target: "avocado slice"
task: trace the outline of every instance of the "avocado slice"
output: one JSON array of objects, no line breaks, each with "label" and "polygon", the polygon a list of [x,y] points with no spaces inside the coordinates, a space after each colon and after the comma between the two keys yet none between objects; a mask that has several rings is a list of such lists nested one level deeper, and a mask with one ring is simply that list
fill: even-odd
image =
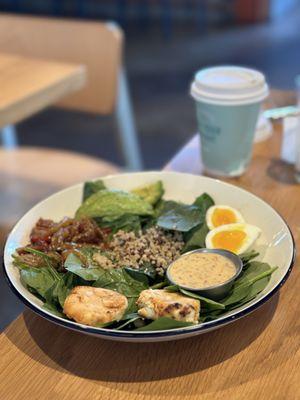
[{"label": "avocado slice", "polygon": [[162,181],[158,181],[154,183],[146,186],[136,188],[131,192],[137,195],[149,203],[154,206],[162,197],[164,193],[164,190]]}]

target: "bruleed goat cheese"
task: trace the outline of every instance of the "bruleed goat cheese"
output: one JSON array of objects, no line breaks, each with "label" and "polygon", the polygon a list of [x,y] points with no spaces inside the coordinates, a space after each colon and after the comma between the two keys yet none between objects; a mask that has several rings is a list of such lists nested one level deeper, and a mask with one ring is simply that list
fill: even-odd
[{"label": "bruleed goat cheese", "polygon": [[122,317],[128,305],[127,297],[115,291],[106,289],[87,286],[75,286],[72,290],[64,302],[64,312],[69,318],[74,320],[79,323],[92,326],[120,320]]},{"label": "bruleed goat cheese", "polygon": [[163,317],[168,317],[178,321],[198,323],[200,308],[200,301],[195,299],[184,296],[178,293],[170,292],[163,290],[155,289],[157,290],[148,289],[141,292],[137,302],[138,310],[138,314],[144,318],[154,320]]}]

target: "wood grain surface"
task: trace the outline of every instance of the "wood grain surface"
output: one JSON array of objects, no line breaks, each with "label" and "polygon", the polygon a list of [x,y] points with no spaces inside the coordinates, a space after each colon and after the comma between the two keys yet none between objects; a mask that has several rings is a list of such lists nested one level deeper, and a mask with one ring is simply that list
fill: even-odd
[{"label": "wood grain surface", "polygon": [[[189,339],[164,343],[142,344],[116,343],[86,336],[58,327],[27,311],[11,324],[0,337],[0,399],[11,400],[57,399],[88,400],[146,400],[151,399],[252,400],[296,400],[300,398],[300,321],[299,317],[300,301],[300,286],[299,257],[287,282],[275,296],[257,311],[219,330]],[[253,160],[246,174],[239,178],[231,180],[232,183],[249,190],[266,200],[284,216],[292,230],[298,247],[300,243],[300,185],[295,183],[291,166],[285,164],[279,158],[281,139],[280,128],[278,124],[273,136],[266,141],[256,145]],[[168,165],[168,169],[180,170],[197,164],[199,149],[195,140]]]},{"label": "wood grain surface", "polygon": [[83,66],[43,60],[0,53],[0,128],[9,124],[14,124],[31,115],[56,102],[65,96],[83,87],[85,80],[85,70]]}]

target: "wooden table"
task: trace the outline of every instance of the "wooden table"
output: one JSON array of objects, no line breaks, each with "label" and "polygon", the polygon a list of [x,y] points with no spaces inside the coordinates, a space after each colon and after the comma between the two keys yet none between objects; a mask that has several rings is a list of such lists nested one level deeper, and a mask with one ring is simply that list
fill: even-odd
[{"label": "wooden table", "polygon": [[[93,399],[110,400],[187,399],[216,400],[271,400],[295,400],[300,398],[300,317],[300,284],[299,257],[296,266],[283,288],[265,305],[250,315],[219,330],[193,338],[175,342],[148,344],[132,344],[112,342],[86,336],[58,327],[27,311],[11,324],[0,337],[0,399],[11,400],[45,400],[59,399],[86,400]],[[256,146],[253,160],[247,174],[230,182],[247,189],[260,196],[282,213],[292,229],[298,247],[300,243],[300,186],[294,182],[291,168],[278,159],[281,137],[280,128],[278,124],[273,137]],[[188,170],[199,172],[197,140],[193,140],[166,168],[176,170]]]},{"label": "wooden table", "polygon": [[63,97],[83,87],[86,78],[84,66],[42,60],[0,53],[0,128],[10,124],[14,124],[31,115],[56,102]]}]

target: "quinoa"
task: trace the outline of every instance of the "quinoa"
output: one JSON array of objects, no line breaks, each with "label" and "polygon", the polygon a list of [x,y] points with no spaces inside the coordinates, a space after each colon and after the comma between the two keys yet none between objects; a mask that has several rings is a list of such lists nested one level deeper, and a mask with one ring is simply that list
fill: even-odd
[{"label": "quinoa", "polygon": [[156,227],[148,228],[145,232],[140,231],[136,234],[133,232],[126,232],[121,230],[114,234],[109,246],[110,249],[114,254],[115,259],[119,267],[126,266],[137,269],[146,263],[151,263],[156,269],[158,273],[162,275],[170,263],[180,256],[184,244],[181,232],[168,232]]},{"label": "quinoa", "polygon": [[108,269],[107,270],[111,269],[116,268],[116,266],[109,258],[102,254],[98,253],[94,253],[93,257],[92,258],[94,262],[95,262],[104,269]]}]

